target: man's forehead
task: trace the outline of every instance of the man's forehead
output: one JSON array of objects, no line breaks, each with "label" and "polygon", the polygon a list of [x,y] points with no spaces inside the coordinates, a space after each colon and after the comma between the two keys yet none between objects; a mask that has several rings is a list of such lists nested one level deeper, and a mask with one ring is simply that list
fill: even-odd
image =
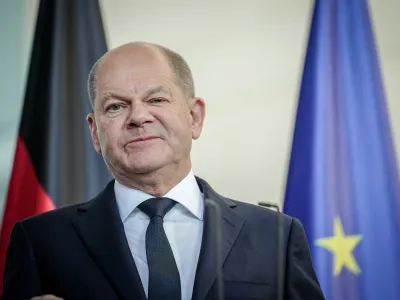
[{"label": "man's forehead", "polygon": [[99,65],[97,73],[98,77],[113,77],[117,76],[128,77],[132,79],[144,77],[157,76],[168,76],[172,74],[170,67],[162,62],[156,61],[143,61],[131,60],[128,59],[124,60],[105,61]]},{"label": "man's forehead", "polygon": [[164,76],[160,73],[161,74],[118,74],[114,76],[100,76],[98,79],[98,84],[97,84],[100,89],[115,89],[113,88],[129,90],[133,92],[137,92],[139,91],[144,92],[148,90],[152,90],[157,89],[160,91],[164,91],[168,90],[173,82],[168,76]]},{"label": "man's forehead", "polygon": [[174,77],[171,68],[163,62],[158,60],[149,60],[123,59],[113,60],[109,59],[101,63],[97,71],[97,80],[99,84],[106,82],[113,82],[123,84],[134,83],[138,85],[160,84],[164,81],[171,81]]},{"label": "man's forehead", "polygon": [[99,65],[100,68],[111,69],[111,70],[120,68],[124,66],[127,66],[139,68],[154,68],[161,69],[165,68],[169,66],[166,60],[166,58],[157,48],[146,45],[135,45],[127,44],[109,51],[109,52],[104,55]]},{"label": "man's forehead", "polygon": [[106,84],[102,90],[103,91],[100,91],[102,96],[108,96],[117,94],[126,93],[136,95],[145,95],[156,94],[160,93],[169,94],[171,93],[171,89],[168,85],[158,84],[149,84],[135,85],[133,84],[128,87],[124,86],[125,87],[120,88],[116,85],[108,85]]},{"label": "man's forehead", "polygon": [[158,84],[162,81],[169,80],[173,78],[172,70],[166,62],[160,59],[137,59],[137,57],[127,55],[129,56],[109,57],[103,60],[99,66],[97,72],[97,80],[100,84],[103,82],[113,82],[126,84],[131,82],[138,85]]}]

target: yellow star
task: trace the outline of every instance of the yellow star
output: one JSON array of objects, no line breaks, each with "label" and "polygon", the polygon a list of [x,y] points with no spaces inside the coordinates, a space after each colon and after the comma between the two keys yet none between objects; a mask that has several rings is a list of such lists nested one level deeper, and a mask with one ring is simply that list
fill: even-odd
[{"label": "yellow star", "polygon": [[334,275],[337,276],[341,271],[343,267],[346,267],[348,270],[357,275],[361,272],[360,269],[352,252],[356,246],[360,241],[363,237],[360,235],[349,235],[347,236],[344,234],[342,224],[340,218],[335,217],[334,222],[334,236],[330,237],[322,238],[316,240],[316,245],[324,248],[330,251],[334,256]]}]

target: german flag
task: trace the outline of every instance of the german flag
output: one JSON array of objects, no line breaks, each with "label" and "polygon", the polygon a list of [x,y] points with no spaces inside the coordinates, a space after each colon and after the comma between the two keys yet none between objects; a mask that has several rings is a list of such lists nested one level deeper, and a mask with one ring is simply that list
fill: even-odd
[{"label": "german flag", "polygon": [[15,152],[14,162],[7,193],[0,235],[0,292],[1,292],[5,258],[11,231],[16,221],[63,206],[85,201],[97,194],[111,178],[102,158],[93,149],[85,116],[91,111],[87,90],[87,77],[91,67],[99,57],[105,53],[107,48],[98,0],[41,0],[39,6],[25,96]]}]

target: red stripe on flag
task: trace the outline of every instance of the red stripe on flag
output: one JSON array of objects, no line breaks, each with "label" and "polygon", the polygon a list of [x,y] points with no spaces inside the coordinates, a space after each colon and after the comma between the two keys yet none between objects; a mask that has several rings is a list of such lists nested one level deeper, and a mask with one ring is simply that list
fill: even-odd
[{"label": "red stripe on flag", "polygon": [[48,211],[55,208],[54,204],[46,192],[37,179],[35,171],[30,159],[28,152],[22,139],[18,137],[13,168],[9,184],[7,198],[4,207],[3,219],[0,237],[0,292],[2,289],[4,266],[5,258],[11,231],[14,224],[18,221],[36,214]]}]

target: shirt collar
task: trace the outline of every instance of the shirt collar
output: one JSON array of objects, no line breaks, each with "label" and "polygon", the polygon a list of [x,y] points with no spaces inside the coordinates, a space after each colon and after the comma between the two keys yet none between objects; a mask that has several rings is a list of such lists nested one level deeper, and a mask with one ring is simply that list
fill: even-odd
[{"label": "shirt collar", "polygon": [[[167,193],[163,196],[174,200],[183,206],[193,215],[200,220],[203,220],[204,206],[203,196],[197,183],[195,176],[191,170],[187,176]],[[115,180],[114,187],[114,191],[120,215],[123,222],[138,205],[150,198],[154,198],[155,197],[142,191],[125,186]]]}]

